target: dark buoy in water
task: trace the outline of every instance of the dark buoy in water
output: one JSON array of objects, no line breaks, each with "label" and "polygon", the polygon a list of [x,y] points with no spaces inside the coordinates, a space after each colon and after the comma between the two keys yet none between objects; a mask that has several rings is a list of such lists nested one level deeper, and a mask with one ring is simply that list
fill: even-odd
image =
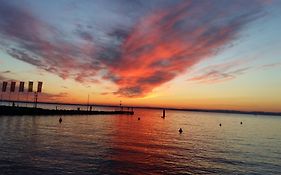
[{"label": "dark buoy in water", "polygon": [[140,120],[140,117],[138,117],[138,120]]},{"label": "dark buoy in water", "polygon": [[179,131],[180,135],[183,131],[182,128],[180,128]]},{"label": "dark buoy in water", "polygon": [[240,124],[242,125],[243,124],[241,120]]},{"label": "dark buoy in water", "polygon": [[221,123],[219,125],[221,128]]},{"label": "dark buoy in water", "polygon": [[62,121],[62,118],[60,116],[59,123],[63,122]]}]

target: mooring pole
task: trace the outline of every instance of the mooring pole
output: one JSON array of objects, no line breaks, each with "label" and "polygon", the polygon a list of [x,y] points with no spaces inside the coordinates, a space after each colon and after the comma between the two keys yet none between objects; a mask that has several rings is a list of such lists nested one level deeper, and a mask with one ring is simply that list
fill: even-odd
[{"label": "mooring pole", "polygon": [[19,91],[17,94],[17,101],[19,101]]},{"label": "mooring pole", "polygon": [[89,95],[88,93],[87,105],[87,112],[89,108]]},{"label": "mooring pole", "polygon": [[2,100],[3,96],[2,98],[2,91],[1,94],[1,106],[2,104],[3,98]]},{"label": "mooring pole", "polygon": [[9,93],[9,107],[11,103],[10,99],[11,101],[11,90]]},{"label": "mooring pole", "polygon": [[122,102],[120,99],[120,111],[123,111]]},{"label": "mooring pole", "polygon": [[38,108],[37,107],[38,93],[36,92],[34,92],[34,108]]},{"label": "mooring pole", "polygon": [[28,100],[29,92],[27,92],[26,101],[26,108],[27,106]]}]

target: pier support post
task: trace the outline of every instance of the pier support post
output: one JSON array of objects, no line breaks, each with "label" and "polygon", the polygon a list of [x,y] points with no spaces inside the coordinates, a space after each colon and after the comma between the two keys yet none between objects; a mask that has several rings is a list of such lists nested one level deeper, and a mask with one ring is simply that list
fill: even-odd
[{"label": "pier support post", "polygon": [[38,94],[37,92],[34,92],[34,108],[37,108]]}]

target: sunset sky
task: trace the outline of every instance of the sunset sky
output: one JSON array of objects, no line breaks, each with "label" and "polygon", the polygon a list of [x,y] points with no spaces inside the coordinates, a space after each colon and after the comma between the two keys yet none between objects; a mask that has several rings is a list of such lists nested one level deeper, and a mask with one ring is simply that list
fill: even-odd
[{"label": "sunset sky", "polygon": [[[8,81],[10,85],[11,80],[20,81],[35,81],[43,81],[43,92],[40,96],[39,101],[51,101],[73,103],[86,103],[89,94],[91,103],[118,105],[121,99],[124,105],[216,109],[254,110],[259,111],[281,111],[281,0],[198,0],[194,1],[182,0],[35,0],[0,0],[0,82]],[[22,94],[18,97],[23,101],[26,95]],[[8,93],[3,93],[2,98],[7,99]]]}]

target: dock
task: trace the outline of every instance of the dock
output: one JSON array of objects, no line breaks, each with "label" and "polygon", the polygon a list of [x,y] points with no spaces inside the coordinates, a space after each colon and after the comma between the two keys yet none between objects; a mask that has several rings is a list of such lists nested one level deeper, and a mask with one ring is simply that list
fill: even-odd
[{"label": "dock", "polygon": [[103,111],[93,110],[94,111],[84,110],[74,110],[54,109],[50,109],[36,108],[26,107],[6,106],[0,106],[0,116],[17,116],[28,115],[32,116],[41,115],[114,115],[118,114],[123,115],[133,115],[135,111],[125,110]]}]

